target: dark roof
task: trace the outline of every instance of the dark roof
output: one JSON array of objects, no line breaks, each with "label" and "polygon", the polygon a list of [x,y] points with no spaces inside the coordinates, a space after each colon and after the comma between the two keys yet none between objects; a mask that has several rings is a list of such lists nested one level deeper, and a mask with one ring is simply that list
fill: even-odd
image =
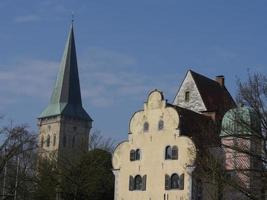
[{"label": "dark roof", "polygon": [[197,87],[205,105],[207,109],[207,111],[218,111],[223,113],[221,114],[223,114],[231,108],[236,107],[236,105],[233,99],[228,91],[225,86],[221,86],[219,83],[214,80],[208,78],[191,70],[190,71]]},{"label": "dark roof", "polygon": [[167,105],[173,107],[177,110],[180,118],[179,127],[181,136],[182,135],[184,135],[192,138],[195,143],[196,143],[198,147],[209,146],[218,146],[219,142],[219,135],[215,127],[216,125],[213,120],[209,117],[202,114],[197,113],[191,110],[174,105],[170,104]]},{"label": "dark roof", "polygon": [[47,107],[42,113],[39,118],[43,118],[53,116],[61,115],[63,116],[77,118],[91,121],[92,120],[85,110],[83,109],[82,104],[80,88],[78,69],[75,44],[73,26],[72,24],[69,34],[60,66],[60,68],[50,101],[49,105]]}]

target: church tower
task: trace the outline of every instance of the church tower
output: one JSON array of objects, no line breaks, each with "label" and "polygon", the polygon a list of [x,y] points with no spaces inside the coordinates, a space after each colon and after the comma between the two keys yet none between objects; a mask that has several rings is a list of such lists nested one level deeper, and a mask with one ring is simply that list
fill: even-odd
[{"label": "church tower", "polygon": [[73,25],[71,25],[70,31],[68,37],[57,78],[49,104],[38,118],[39,134],[39,152],[41,157],[54,158],[57,160],[64,159],[72,160],[78,158],[81,153],[88,151],[89,134],[92,124],[92,119],[84,109],[82,105],[78,70]]}]

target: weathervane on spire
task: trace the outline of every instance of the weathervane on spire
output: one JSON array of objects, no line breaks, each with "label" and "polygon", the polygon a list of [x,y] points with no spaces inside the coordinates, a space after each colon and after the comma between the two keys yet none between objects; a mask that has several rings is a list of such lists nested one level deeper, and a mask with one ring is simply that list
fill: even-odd
[{"label": "weathervane on spire", "polygon": [[72,16],[71,22],[73,26],[74,20],[74,12],[72,11],[71,18]]}]

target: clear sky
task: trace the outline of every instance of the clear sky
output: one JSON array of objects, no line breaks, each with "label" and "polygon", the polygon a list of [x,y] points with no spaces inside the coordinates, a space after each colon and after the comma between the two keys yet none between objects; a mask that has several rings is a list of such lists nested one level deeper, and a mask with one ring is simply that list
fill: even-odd
[{"label": "clear sky", "polygon": [[212,78],[222,74],[226,76],[226,85],[233,96],[235,96],[237,78],[245,79],[248,69],[262,73],[267,74],[267,1],[253,0],[209,0],[194,0],[75,0],[0,0],[0,113],[5,116],[5,121],[12,120],[16,123],[27,123],[33,130],[37,130],[36,119],[44,108],[48,104],[57,73],[69,29],[72,10],[75,14],[75,33],[80,77],[84,107],[94,120],[94,129],[101,130],[104,135],[112,137],[118,141],[127,138],[129,119],[134,112],[141,109],[149,91],[156,88],[163,91],[167,99],[172,102],[176,92],[188,68]]}]

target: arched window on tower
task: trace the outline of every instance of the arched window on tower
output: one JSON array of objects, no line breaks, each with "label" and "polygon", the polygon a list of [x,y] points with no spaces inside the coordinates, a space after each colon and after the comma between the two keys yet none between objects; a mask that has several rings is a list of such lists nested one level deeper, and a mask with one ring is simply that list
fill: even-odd
[{"label": "arched window on tower", "polygon": [[172,158],[172,150],[171,146],[167,146],[165,149],[165,160],[173,159]]},{"label": "arched window on tower", "polygon": [[41,139],[41,148],[43,148],[44,142],[44,136],[42,136]]},{"label": "arched window on tower", "polygon": [[158,123],[158,130],[163,130],[164,128],[164,121],[162,120],[161,119]]},{"label": "arched window on tower", "polygon": [[46,146],[49,147],[50,145],[50,135],[47,136]]},{"label": "arched window on tower", "polygon": [[177,160],[178,158],[178,147],[177,146],[173,146],[172,149],[172,158],[173,160]]},{"label": "arched window on tower", "polygon": [[177,174],[173,174],[171,177],[171,189],[178,189],[179,187],[179,176]]},{"label": "arched window on tower", "polygon": [[53,146],[57,145],[56,144],[56,135],[54,134],[53,142]]},{"label": "arched window on tower", "polygon": [[145,122],[143,126],[143,130],[144,132],[148,132],[149,130],[149,123],[147,122]]}]

